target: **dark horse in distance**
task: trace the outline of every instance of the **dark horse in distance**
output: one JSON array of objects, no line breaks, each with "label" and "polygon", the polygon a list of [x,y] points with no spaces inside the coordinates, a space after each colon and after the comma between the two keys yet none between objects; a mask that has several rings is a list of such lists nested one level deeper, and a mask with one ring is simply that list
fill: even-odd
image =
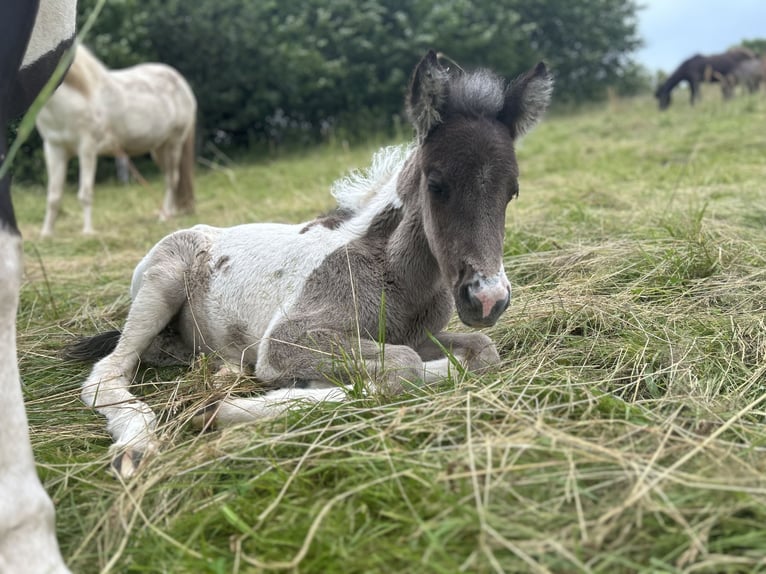
[{"label": "dark horse in distance", "polygon": [[728,98],[732,92],[733,71],[743,62],[757,57],[753,52],[744,48],[734,48],[726,52],[710,56],[694,55],[683,62],[655,92],[655,96],[658,100],[660,109],[664,110],[668,108],[671,102],[671,92],[681,81],[686,81],[690,88],[690,102],[692,106],[699,97],[699,86],[704,81],[721,83],[724,97]]}]

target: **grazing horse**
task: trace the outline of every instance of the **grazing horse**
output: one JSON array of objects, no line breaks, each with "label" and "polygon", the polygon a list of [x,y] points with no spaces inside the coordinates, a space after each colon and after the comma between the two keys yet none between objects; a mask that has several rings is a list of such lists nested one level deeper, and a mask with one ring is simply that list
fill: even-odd
[{"label": "grazing horse", "polygon": [[750,94],[757,93],[766,73],[766,59],[760,58],[753,58],[742,62],[733,70],[730,81],[732,88],[737,85],[742,85]]},{"label": "grazing horse", "polygon": [[84,382],[81,395],[84,402],[106,416],[117,471],[130,477],[142,455],[157,449],[155,413],[127,390],[139,359],[147,364],[174,361],[188,364],[196,353],[212,353],[229,365],[253,371],[257,378],[282,387],[257,397],[230,398],[213,405],[200,415],[206,423],[231,424],[277,414],[296,401],[345,400],[343,386],[352,383],[354,371],[367,380],[371,389],[396,394],[406,382],[442,380],[455,362],[472,371],[496,365],[500,359],[492,340],[482,333],[448,333],[444,331],[455,307],[462,322],[471,327],[493,326],[509,303],[511,290],[503,265],[506,204],[518,194],[518,170],[513,143],[539,120],[550,100],[552,81],[543,62],[509,84],[488,70],[451,74],[430,51],[414,69],[407,100],[408,113],[417,133],[415,143],[408,148],[389,148],[377,153],[370,171],[341,180],[334,188],[339,212],[299,225],[256,223],[224,228],[200,225],[168,235],[152,248],[135,269],[131,287],[132,302],[122,334],[114,331],[86,339],[70,348],[69,358],[100,359]]},{"label": "grazing horse", "polygon": [[729,78],[740,63],[757,57],[752,51],[744,48],[734,48],[724,53],[710,56],[695,55],[683,62],[657,89],[655,93],[661,111],[668,108],[671,102],[671,92],[680,82],[685,81],[690,85],[690,102],[693,106],[699,95],[699,87],[702,82],[721,82],[724,97],[728,97],[731,93],[731,88],[729,84]]},{"label": "grazing horse", "polygon": [[41,236],[52,235],[64,188],[68,160],[74,156],[78,156],[80,173],[78,195],[84,214],[83,234],[94,233],[91,214],[95,173],[98,155],[122,156],[149,153],[164,173],[166,192],[160,215],[161,219],[192,211],[194,202],[193,177],[195,145],[196,99],[188,83],[175,69],[160,63],[147,63],[120,70],[109,70],[84,46],[78,45],[73,63],[62,84],[38,114],[37,127],[44,141],[44,152],[48,178],[47,205]]},{"label": "grazing horse", "polygon": [[[55,534],[54,508],[37,475],[30,442],[16,358],[15,324],[22,270],[21,243],[10,197],[10,177],[6,172],[0,180],[0,396],[0,503],[0,573],[68,573],[61,556]],[[26,111],[45,84],[75,39],[76,0],[3,0],[0,4],[0,167],[4,163],[7,151],[6,130],[8,121]]]}]

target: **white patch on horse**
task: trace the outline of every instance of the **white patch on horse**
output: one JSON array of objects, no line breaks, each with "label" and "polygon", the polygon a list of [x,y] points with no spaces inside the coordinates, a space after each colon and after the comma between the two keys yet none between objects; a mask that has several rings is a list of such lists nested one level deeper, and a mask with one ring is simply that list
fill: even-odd
[{"label": "white patch on horse", "polygon": [[60,555],[55,536],[54,509],[37,476],[28,431],[28,423],[24,407],[16,358],[16,338],[15,323],[22,269],[21,239],[16,235],[7,233],[0,222],[0,395],[2,399],[2,421],[0,425],[0,542],[0,572],[67,572]]},{"label": "white patch on horse", "polygon": [[71,17],[73,2],[67,1],[41,1],[32,33],[22,62],[21,69],[26,68],[47,54],[55,50],[62,40],[73,37],[76,29],[75,22]]}]

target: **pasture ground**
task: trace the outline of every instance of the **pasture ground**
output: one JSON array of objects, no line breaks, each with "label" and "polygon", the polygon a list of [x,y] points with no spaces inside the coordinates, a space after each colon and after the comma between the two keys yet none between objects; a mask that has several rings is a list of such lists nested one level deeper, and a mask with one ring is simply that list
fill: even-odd
[{"label": "pasture ground", "polygon": [[[57,525],[63,551],[74,572],[222,573],[284,571],[312,573],[471,572],[696,572],[766,572],[766,232],[766,96],[742,97],[724,105],[713,91],[693,110],[681,96],[661,115],[650,98],[620,101],[572,115],[548,118],[520,146],[521,196],[507,211],[506,268],[514,288],[513,303],[498,325],[488,330],[505,360],[499,372],[479,377],[468,374],[392,399],[370,398],[296,411],[275,420],[199,435],[187,424],[196,407],[215,391],[204,359],[189,369],[141,370],[136,391],[165,416],[162,451],[127,485],[109,474],[105,420],[80,404],[78,388],[89,367],[62,364],[57,353],[75,336],[121,326],[128,307],[127,291],[133,266],[153,243],[175,228],[199,222],[228,225],[257,220],[302,221],[332,206],[328,184],[351,167],[365,167],[375,145],[351,149],[331,145],[308,153],[198,173],[198,215],[163,224],[156,221],[162,187],[156,178],[147,188],[98,185],[95,195],[96,238],[80,237],[81,214],[70,185],[54,241],[36,239],[45,209],[42,187],[16,188],[15,199],[25,238],[26,274],[18,320],[20,362],[38,468],[57,506]],[[233,379],[231,388],[245,393],[257,383]]]}]

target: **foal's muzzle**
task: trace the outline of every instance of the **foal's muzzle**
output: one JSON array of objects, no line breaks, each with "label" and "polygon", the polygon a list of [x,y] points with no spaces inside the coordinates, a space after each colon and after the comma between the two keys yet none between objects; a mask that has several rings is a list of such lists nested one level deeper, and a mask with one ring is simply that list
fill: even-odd
[{"label": "foal's muzzle", "polygon": [[511,287],[503,271],[489,278],[479,273],[475,273],[463,280],[457,289],[457,294],[455,298],[458,315],[463,323],[472,327],[485,327],[494,325],[509,305],[511,292]]}]

